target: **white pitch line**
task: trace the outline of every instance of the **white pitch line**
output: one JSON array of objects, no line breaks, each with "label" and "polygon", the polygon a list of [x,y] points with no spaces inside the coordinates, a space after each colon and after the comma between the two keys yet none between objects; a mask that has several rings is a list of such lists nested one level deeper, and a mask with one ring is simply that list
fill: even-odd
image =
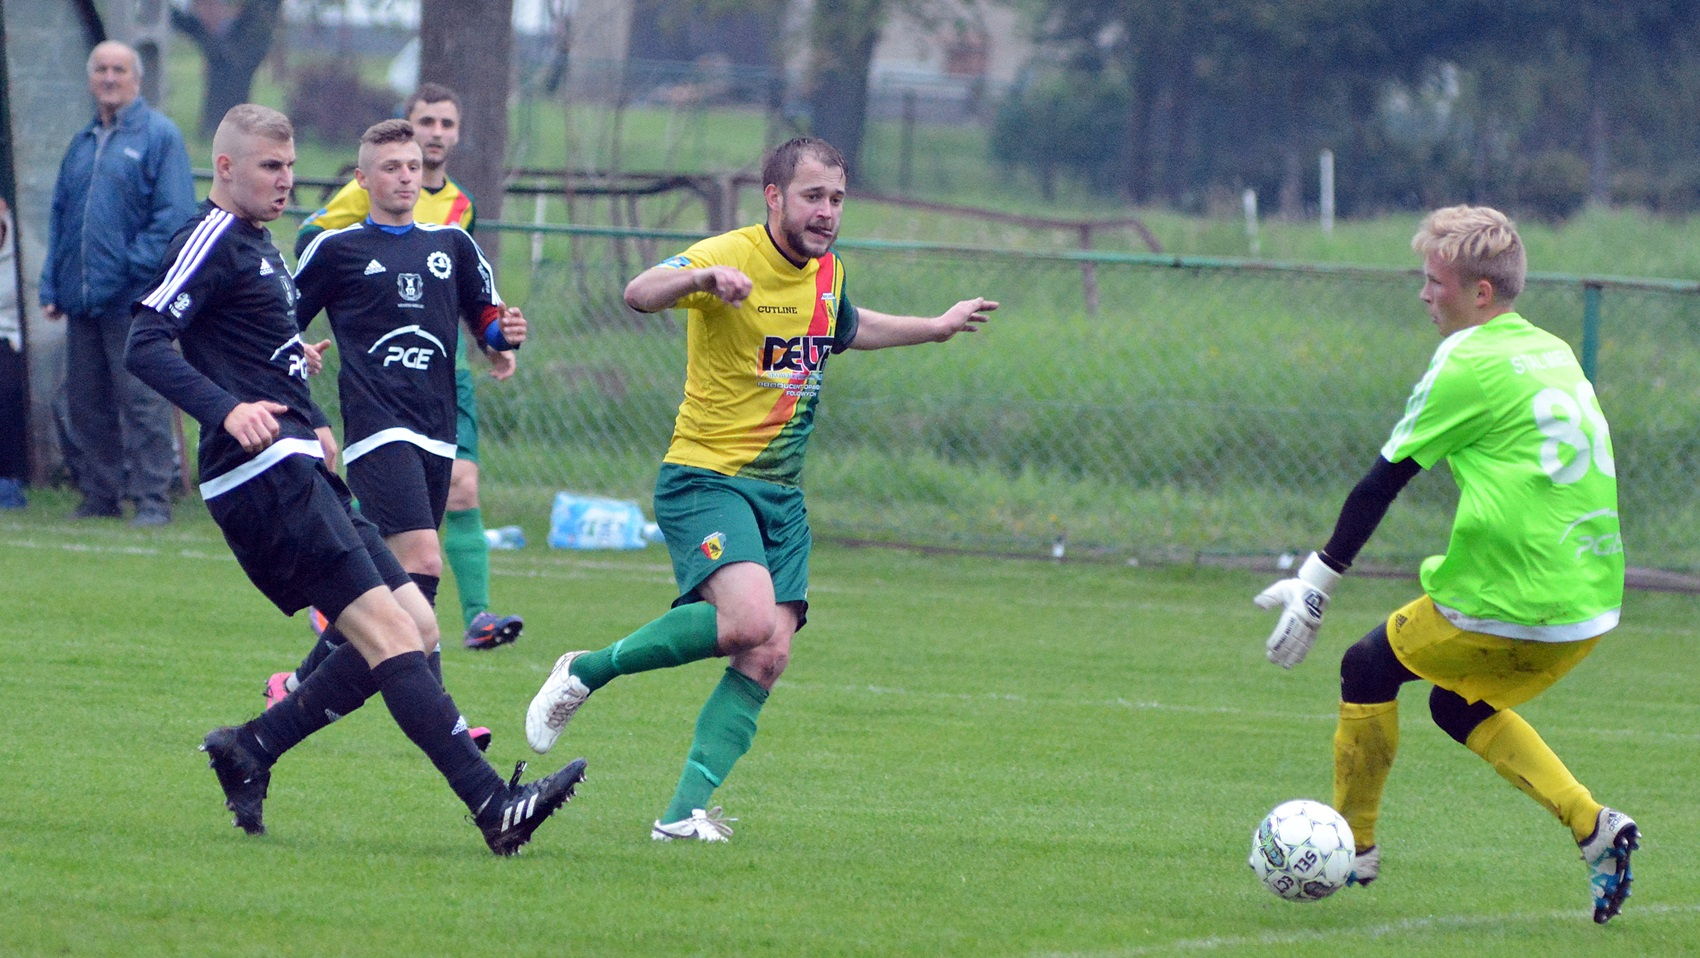
[{"label": "white pitch line", "polygon": [[[1032,954],[1046,958],[1135,958],[1147,955],[1304,945],[1323,943],[1358,951],[1364,938],[1377,938],[1438,930],[1466,929],[1477,927],[1501,927],[1509,923],[1541,923],[1570,921],[1591,924],[1591,918],[1583,907],[1539,913],[1517,913],[1447,917],[1429,916],[1365,926],[1347,926],[1321,931],[1304,931],[1183,940],[1124,949],[1077,952],[1036,952]],[[1675,915],[1700,912],[1700,903],[1636,905],[1632,901],[1618,921],[1633,921],[1637,915]]]},{"label": "white pitch line", "polygon": [[1064,706],[1139,711],[1156,711],[1195,714],[1209,714],[1290,720],[1335,721],[1334,714],[1282,712],[1246,709],[1230,706],[1201,706],[1145,700],[1136,701],[1121,697],[1110,699],[1075,699],[1048,697],[1037,699],[1018,693],[996,692],[921,692],[899,687],[872,685],[837,685],[825,683],[800,682],[782,678],[777,685],[785,690],[905,697],[945,701],[999,703],[1027,706],[1042,704],[1049,707]]},{"label": "white pitch line", "polygon": [[235,560],[228,552],[208,553],[196,548],[178,548],[132,545],[112,545],[64,541],[40,541],[33,539],[0,539],[0,545],[7,549],[40,549],[75,553],[132,556],[167,556],[178,558],[230,562]]},{"label": "white pitch line", "polygon": [[[1149,700],[1133,700],[1122,697],[1106,699],[1072,698],[1057,696],[1030,696],[1019,693],[990,691],[974,692],[918,691],[892,686],[818,683],[781,678],[778,688],[804,692],[907,697],[942,701],[1016,705],[1026,707],[1069,707],[1232,716],[1253,719],[1299,720],[1331,723],[1337,720],[1336,713],[1286,712],[1242,708],[1229,705],[1197,705]],[[1616,740],[1642,741],[1657,740],[1685,743],[1700,741],[1700,732],[1667,732],[1604,728],[1590,724],[1570,725],[1546,717],[1541,724],[1543,729],[1561,729],[1568,735],[1589,735]],[[1408,709],[1422,715],[1426,718],[1426,709]]]}]

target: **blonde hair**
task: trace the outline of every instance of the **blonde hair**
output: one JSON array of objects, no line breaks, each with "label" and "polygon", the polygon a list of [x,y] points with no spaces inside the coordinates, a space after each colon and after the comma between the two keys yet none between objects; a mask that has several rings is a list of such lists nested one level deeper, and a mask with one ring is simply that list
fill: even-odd
[{"label": "blonde hair", "polygon": [[1413,250],[1425,256],[1433,255],[1455,268],[1465,284],[1486,278],[1492,285],[1496,302],[1511,302],[1524,288],[1527,268],[1525,251],[1515,225],[1509,217],[1495,209],[1483,206],[1458,205],[1435,210],[1425,218],[1411,242]]},{"label": "blonde hair", "polygon": [[256,104],[247,103],[236,105],[227,111],[214,134],[213,143],[214,155],[233,155],[236,150],[237,138],[248,136],[259,136],[277,142],[287,142],[293,140],[293,127],[287,116],[277,110]]}]

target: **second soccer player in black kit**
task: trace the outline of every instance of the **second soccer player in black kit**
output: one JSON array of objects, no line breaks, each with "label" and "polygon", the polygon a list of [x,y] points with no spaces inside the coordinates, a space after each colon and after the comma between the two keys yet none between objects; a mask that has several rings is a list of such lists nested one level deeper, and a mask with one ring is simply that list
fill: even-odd
[{"label": "second soccer player in black kit", "polygon": [[[371,197],[369,217],[348,227],[319,233],[304,249],[294,278],[300,295],[296,315],[304,331],[321,310],[327,312],[343,360],[338,382],[343,417],[346,473],[362,513],[377,525],[392,552],[433,606],[444,565],[437,531],[444,515],[456,451],[455,349],[460,322],[487,347],[497,350],[515,349],[525,338],[528,325],[519,309],[503,305],[494,287],[490,266],[471,237],[458,227],[415,222],[413,210],[422,181],[422,154],[409,121],[397,119],[376,123],[362,135],[356,178]],[[329,628],[322,642],[315,645],[314,657],[341,641]],[[440,652],[434,648],[427,653],[440,675]],[[488,741],[488,729],[473,729],[474,737]]]},{"label": "second soccer player in black kit", "polygon": [[324,344],[303,344],[295,317],[296,289],[263,224],[281,215],[293,183],[293,130],[286,116],[268,108],[245,103],[229,110],[214,136],[214,179],[208,201],[172,240],[160,271],[137,304],[125,362],[130,371],[201,422],[200,491],[242,568],[258,588],[287,615],[311,604],[325,613],[349,639],[282,704],[239,726],[213,729],[202,743],[237,825],[252,835],[264,833],[263,808],[274,762],[305,737],[379,693],[397,724],[442,773],[496,854],[512,854],[528,841],[538,825],[569,799],[584,773],[582,759],[529,785],[503,781],[477,750],[452,699],[425,657],[438,644],[434,612],[369,522],[353,511],[347,487],[325,466],[325,418],[308,396],[306,378]]}]

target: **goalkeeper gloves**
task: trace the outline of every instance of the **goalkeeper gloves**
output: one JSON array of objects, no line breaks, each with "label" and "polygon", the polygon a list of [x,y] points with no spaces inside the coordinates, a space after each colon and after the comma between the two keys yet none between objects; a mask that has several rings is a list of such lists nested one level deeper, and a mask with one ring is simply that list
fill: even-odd
[{"label": "goalkeeper gloves", "polygon": [[1302,661],[1313,644],[1329,599],[1329,594],[1342,576],[1325,564],[1317,553],[1313,552],[1302,563],[1295,577],[1277,581],[1255,597],[1253,602],[1262,609],[1283,608],[1281,615],[1266,643],[1266,655],[1269,661],[1288,669]]}]

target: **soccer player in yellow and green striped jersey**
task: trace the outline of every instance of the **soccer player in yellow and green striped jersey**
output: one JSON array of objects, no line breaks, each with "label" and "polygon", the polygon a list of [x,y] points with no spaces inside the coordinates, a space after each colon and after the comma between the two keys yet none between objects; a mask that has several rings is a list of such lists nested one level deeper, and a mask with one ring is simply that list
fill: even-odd
[{"label": "soccer player in yellow and green striped jersey", "polygon": [[537,752],[546,752],[587,696],[616,677],[724,655],[730,664],[702,709],[676,792],[650,833],[656,839],[726,840],[732,830],[709,798],[751,744],[760,710],[789,660],[793,636],[806,620],[810,534],[800,486],[805,451],[831,356],[847,349],[872,349],[943,341],[978,328],[998,304],[976,296],[932,317],[897,316],[851,305],[843,263],[833,249],[846,192],[846,161],[822,139],[797,138],[777,147],[763,162],[766,223],[712,237],[640,274],[625,289],[626,304],[646,313],[681,305],[688,309],[685,395],[655,489],[655,513],[671,555],[680,596],[670,611],[602,650],[562,655],[527,711],[527,739]]},{"label": "soccer player in yellow and green striped jersey", "polygon": [[[459,226],[471,235],[475,224],[475,210],[472,197],[447,175],[447,160],[458,143],[460,132],[459,98],[450,90],[438,84],[426,83],[406,101],[403,116],[413,125],[423,153],[422,190],[413,210],[415,222]],[[316,234],[329,229],[338,229],[366,219],[371,207],[370,195],[357,181],[349,180],[326,204],[302,222],[294,245],[297,257]]]},{"label": "soccer player in yellow and green striped jersey", "polygon": [[1596,923],[1615,917],[1631,889],[1630,852],[1638,847],[1639,828],[1628,815],[1598,803],[1514,707],[1538,695],[1586,657],[1619,620],[1625,569],[1611,436],[1594,390],[1568,345],[1516,313],[1514,302],[1525,284],[1526,256],[1514,224],[1498,210],[1456,205],[1427,216],[1411,245],[1425,258],[1422,298],[1443,339],[1375,463],[1347,498],[1327,546],[1307,558],[1295,578],[1279,581],[1257,597],[1259,606],[1284,610],[1266,645],[1269,660],[1290,669],[1308,652],[1333,589],[1405,484],[1419,471],[1445,460],[1459,488],[1459,503],[1446,553],[1421,563],[1422,594],[1348,649],[1342,659],[1340,712],[1334,739],[1334,804],[1352,827],[1357,853],[1353,882],[1365,885],[1379,876],[1381,853],[1375,834],[1383,789],[1398,746],[1397,692],[1406,681],[1430,682],[1429,708],[1435,723],[1568,826],[1588,868]]}]

